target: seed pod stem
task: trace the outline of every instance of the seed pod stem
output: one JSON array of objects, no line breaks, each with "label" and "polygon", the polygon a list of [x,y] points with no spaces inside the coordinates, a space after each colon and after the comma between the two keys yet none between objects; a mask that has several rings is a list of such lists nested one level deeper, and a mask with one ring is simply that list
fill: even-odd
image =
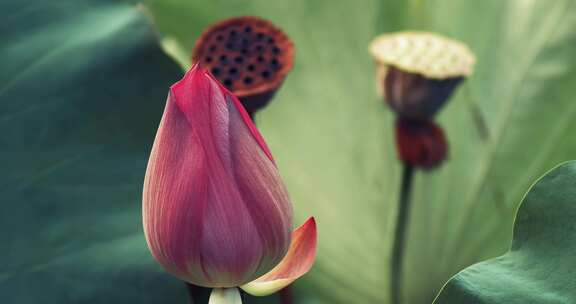
[{"label": "seed pod stem", "polygon": [[415,168],[410,164],[404,163],[402,178],[400,188],[400,192],[397,217],[392,255],[390,286],[391,304],[397,304],[401,303],[401,298],[402,292],[401,288],[402,284],[402,268],[405,244],[407,225],[409,221],[410,203],[410,196],[414,171]]}]

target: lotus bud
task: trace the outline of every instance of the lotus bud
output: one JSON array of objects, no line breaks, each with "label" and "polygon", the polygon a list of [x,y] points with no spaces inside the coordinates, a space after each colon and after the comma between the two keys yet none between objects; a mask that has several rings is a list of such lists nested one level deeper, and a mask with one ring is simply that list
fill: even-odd
[{"label": "lotus bud", "polygon": [[411,120],[403,118],[399,118],[396,122],[396,145],[399,157],[404,163],[423,169],[430,169],[435,167],[444,161],[447,155],[448,147],[444,134],[441,128],[432,121],[428,120]]},{"label": "lotus bud", "polygon": [[[170,88],[164,112],[152,149],[145,177],[143,195],[143,224],[148,247],[155,258],[169,273],[189,283],[200,286],[216,288],[214,298],[230,298],[221,294],[235,295],[230,291],[222,291],[250,283],[256,293],[266,294],[275,289],[284,287],[308,271],[314,262],[316,247],[316,225],[312,218],[292,234],[292,207],[285,187],[268,147],[237,98],[201,67],[195,65],[184,77]],[[289,254],[294,246],[304,248],[305,252],[295,256]]]},{"label": "lotus bud", "polygon": [[430,119],[439,111],[465,77],[471,74],[476,58],[466,45],[460,42],[431,33],[419,32],[399,32],[401,33],[385,34],[377,37],[371,43],[369,49],[376,63],[377,87],[391,109],[401,117],[412,119]]},{"label": "lotus bud", "polygon": [[227,19],[217,23],[207,28],[196,42],[193,51],[192,61],[206,68],[227,88],[238,97],[252,118],[255,112],[267,104],[281,85],[293,65],[294,47],[289,37],[269,21],[254,16],[246,16]]}]

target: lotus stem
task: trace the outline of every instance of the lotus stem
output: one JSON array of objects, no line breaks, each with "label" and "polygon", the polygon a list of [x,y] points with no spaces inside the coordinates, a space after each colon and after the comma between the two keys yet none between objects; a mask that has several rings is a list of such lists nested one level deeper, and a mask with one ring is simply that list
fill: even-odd
[{"label": "lotus stem", "polygon": [[401,288],[402,284],[402,267],[406,238],[406,234],[410,208],[410,196],[414,170],[414,168],[411,164],[404,163],[400,192],[396,225],[391,264],[390,288],[391,302],[393,304],[400,304],[401,300],[402,292]]},{"label": "lotus stem", "polygon": [[236,288],[214,288],[211,293],[208,304],[242,304],[242,299],[239,290]]}]

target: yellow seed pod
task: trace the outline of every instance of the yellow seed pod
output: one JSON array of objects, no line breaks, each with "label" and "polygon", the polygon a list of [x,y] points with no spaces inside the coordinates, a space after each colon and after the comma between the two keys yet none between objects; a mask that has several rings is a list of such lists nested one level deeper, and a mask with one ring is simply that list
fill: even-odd
[{"label": "yellow seed pod", "polygon": [[383,96],[390,107],[401,117],[420,119],[429,119],[437,113],[462,81],[472,73],[476,59],[470,49],[463,43],[433,33],[421,32],[400,32],[380,35],[371,42],[369,50],[376,63],[376,76],[378,92]]},{"label": "yellow seed pod", "polygon": [[386,65],[393,66],[401,70],[408,72],[416,73],[430,79],[443,79],[468,76],[473,72],[473,68],[476,61],[475,56],[467,46],[461,42],[441,36],[437,34],[426,32],[400,32],[396,33],[384,34],[377,37],[371,42],[369,50],[374,59],[379,63]]}]

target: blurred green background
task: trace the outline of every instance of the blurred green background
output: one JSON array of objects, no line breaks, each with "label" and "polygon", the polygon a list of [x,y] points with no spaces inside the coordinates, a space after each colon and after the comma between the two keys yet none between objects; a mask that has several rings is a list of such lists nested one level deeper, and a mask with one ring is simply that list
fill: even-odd
[{"label": "blurred green background", "polygon": [[450,141],[450,159],[440,169],[416,174],[403,286],[405,303],[430,303],[446,280],[469,264],[504,253],[510,245],[513,217],[522,196],[532,181],[558,162],[576,157],[576,103],[573,97],[576,71],[576,1],[496,0],[474,1],[438,0],[401,1],[257,0],[152,0],[143,2],[114,0],[0,1],[0,130],[0,156],[3,172],[0,178],[0,292],[4,303],[130,303],[187,302],[184,284],[163,273],[148,254],[141,229],[140,200],[145,165],[170,84],[180,78],[189,53],[200,32],[211,23],[230,16],[257,15],[275,22],[293,39],[297,49],[295,67],[270,106],[255,117],[276,159],[294,203],[298,225],[311,214],[317,218],[319,230],[318,260],[312,271],[294,285],[298,303],[387,303],[389,260],[400,172],[393,145],[393,117],[376,94],[373,63],[367,52],[368,42],[379,33],[401,30],[430,30],[466,42],[479,58],[475,74],[465,82],[438,118]]}]

